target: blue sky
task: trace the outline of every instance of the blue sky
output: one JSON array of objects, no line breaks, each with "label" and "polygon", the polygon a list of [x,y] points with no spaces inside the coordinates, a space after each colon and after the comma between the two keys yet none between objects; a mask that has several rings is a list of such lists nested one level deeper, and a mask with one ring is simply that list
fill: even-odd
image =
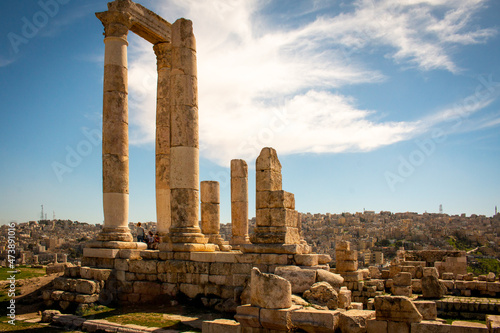
[{"label": "blue sky", "polygon": [[[336,1],[314,0],[294,1],[256,0],[242,1],[146,0],[139,2],[172,22],[181,16],[193,20],[197,40],[201,160],[200,180],[218,180],[221,185],[221,223],[230,222],[229,164],[232,158],[244,158],[250,166],[250,216],[254,216],[255,160],[262,146],[276,147],[283,167],[283,188],[295,194],[297,211],[317,213],[374,210],[437,212],[441,203],[446,214],[492,214],[500,201],[500,62],[499,1],[488,0],[378,0]],[[103,27],[93,13],[106,10],[105,1],[48,0],[34,1],[1,1],[0,96],[0,222],[38,220],[42,203],[48,216],[102,224],[101,148],[98,136],[101,128],[103,59]],[[130,221],[155,221],[154,168],[154,126],[156,77],[154,53],[150,44],[129,32]]]}]

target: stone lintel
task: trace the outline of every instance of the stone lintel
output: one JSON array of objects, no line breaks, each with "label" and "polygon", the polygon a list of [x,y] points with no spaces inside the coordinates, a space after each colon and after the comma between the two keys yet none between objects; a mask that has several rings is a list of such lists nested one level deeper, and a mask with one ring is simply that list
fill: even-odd
[{"label": "stone lintel", "polygon": [[171,42],[171,23],[170,23],[155,13],[139,4],[133,2],[129,0],[115,0],[115,1],[108,3],[108,11],[123,12],[131,16],[131,25],[130,30],[151,43],[156,44],[162,42]]}]

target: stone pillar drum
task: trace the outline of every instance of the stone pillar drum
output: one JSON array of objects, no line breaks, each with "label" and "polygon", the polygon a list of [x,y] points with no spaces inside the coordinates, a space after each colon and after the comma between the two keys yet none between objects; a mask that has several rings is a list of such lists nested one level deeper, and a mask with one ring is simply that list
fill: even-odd
[{"label": "stone pillar drum", "polygon": [[216,241],[215,237],[219,236],[220,226],[220,195],[219,182],[215,181],[202,181],[200,185],[201,201],[201,225],[202,233],[209,238],[208,242],[215,243]]},{"label": "stone pillar drum", "polygon": [[172,34],[172,65],[170,75],[170,108],[171,112],[170,129],[170,184],[171,206],[171,224],[168,237],[170,242],[175,244],[165,250],[184,251],[214,251],[215,245],[207,246],[208,239],[202,234],[199,225],[199,153],[198,120],[197,74],[196,61],[196,46],[191,21],[184,19],[179,19],[171,26]]},{"label": "stone pillar drum", "polygon": [[105,12],[96,14],[103,24],[105,29],[105,44],[103,106],[103,130],[102,145],[103,167],[103,198],[104,220],[103,230],[98,237],[98,241],[120,241],[131,242],[133,239],[128,226],[129,185],[128,136],[128,98],[127,75],[127,35],[130,25],[130,17],[122,13],[112,12]]},{"label": "stone pillar drum", "polygon": [[156,197],[157,227],[161,240],[165,241],[171,225],[170,164],[170,134],[171,111],[169,95],[170,89],[171,55],[172,47],[171,43],[165,42],[155,44],[153,48],[157,58],[157,70],[158,74],[157,93],[156,130]]},{"label": "stone pillar drum", "polygon": [[243,244],[250,244],[248,233],[248,167],[246,161],[239,159],[235,159],[231,161],[231,214],[232,232],[231,245],[236,246]]}]

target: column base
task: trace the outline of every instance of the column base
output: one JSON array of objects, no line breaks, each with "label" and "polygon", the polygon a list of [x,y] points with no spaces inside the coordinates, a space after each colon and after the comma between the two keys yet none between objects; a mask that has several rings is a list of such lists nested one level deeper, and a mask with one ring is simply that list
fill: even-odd
[{"label": "column base", "polygon": [[208,243],[208,238],[203,234],[201,232],[200,228],[192,227],[188,227],[184,228],[171,228],[169,233],[166,237],[166,242],[179,243],[185,243],[204,244]]},{"label": "column base", "polygon": [[133,242],[133,237],[128,227],[123,227],[119,228],[103,228],[103,229],[98,236],[96,240],[106,242],[108,241],[131,242]]},{"label": "column base", "polygon": [[250,239],[248,235],[242,236],[235,236],[233,235],[230,243],[231,245],[236,246],[247,244],[251,244]]}]

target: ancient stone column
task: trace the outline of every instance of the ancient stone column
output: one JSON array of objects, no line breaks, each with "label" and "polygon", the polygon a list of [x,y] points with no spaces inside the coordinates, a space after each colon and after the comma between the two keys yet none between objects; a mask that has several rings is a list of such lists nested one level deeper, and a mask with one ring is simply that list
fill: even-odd
[{"label": "ancient stone column", "polygon": [[170,131],[170,184],[171,206],[171,226],[169,232],[169,240],[174,244],[171,249],[175,251],[212,251],[216,246],[204,246],[208,241],[201,232],[199,225],[199,157],[198,114],[197,77],[195,37],[192,28],[192,22],[185,19],[179,19],[171,26],[172,34],[172,65],[170,75],[170,104],[171,110]]},{"label": "ancient stone column", "polygon": [[33,258],[33,264],[34,264],[38,265],[39,263],[39,257],[38,255],[34,255]]},{"label": "ancient stone column", "polygon": [[102,141],[103,175],[103,198],[104,220],[103,230],[97,239],[101,241],[122,241],[131,242],[133,238],[128,227],[129,190],[128,185],[129,178],[128,145],[128,98],[127,75],[127,35],[131,22],[129,15],[119,12],[104,12],[95,14],[104,25],[105,33],[104,85],[103,94],[103,132]]},{"label": "ancient stone column", "polygon": [[219,182],[215,181],[202,181],[200,185],[201,207],[201,229],[203,234],[208,238],[208,242],[218,245],[221,251],[227,251],[232,248],[227,246],[228,242],[224,241],[220,234],[220,195]]},{"label": "ancient stone column", "polygon": [[169,96],[170,92],[171,55],[172,47],[171,43],[165,42],[156,44],[153,48],[157,58],[157,70],[158,74],[157,93],[156,132],[156,199],[157,221],[157,229],[163,242],[169,231],[171,224],[170,167],[170,132],[171,112]]},{"label": "ancient stone column", "polygon": [[231,212],[232,234],[231,245],[236,246],[243,244],[250,244],[248,233],[248,167],[246,161],[239,159],[235,159],[231,161]]}]

